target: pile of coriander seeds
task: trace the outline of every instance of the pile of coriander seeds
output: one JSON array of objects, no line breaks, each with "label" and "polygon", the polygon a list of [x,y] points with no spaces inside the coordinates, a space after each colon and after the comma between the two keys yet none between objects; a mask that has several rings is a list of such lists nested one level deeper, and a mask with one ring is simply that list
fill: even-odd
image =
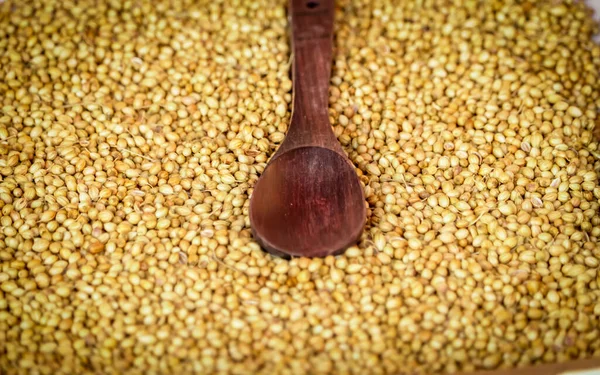
[{"label": "pile of coriander seeds", "polygon": [[521,366],[600,356],[600,148],[593,129],[600,126],[600,47],[591,40],[599,30],[584,2],[567,0],[410,0],[337,0],[329,114],[335,132],[363,182],[369,219],[360,242],[338,257],[280,259],[263,252],[251,236],[247,209],[254,184],[287,132],[291,108],[290,49],[286,0],[0,0],[0,374],[182,374],[434,374]]}]

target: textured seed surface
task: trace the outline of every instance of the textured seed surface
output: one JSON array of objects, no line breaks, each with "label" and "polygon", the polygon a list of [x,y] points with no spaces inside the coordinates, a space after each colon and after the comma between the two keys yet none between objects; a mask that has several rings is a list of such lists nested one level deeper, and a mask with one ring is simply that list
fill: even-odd
[{"label": "textured seed surface", "polygon": [[252,187],[288,130],[291,96],[289,36],[285,0],[236,1],[146,0],[9,0],[0,2],[0,374],[166,373],[243,374],[428,374],[498,368],[600,356],[600,226],[599,145],[592,133],[600,124],[600,48],[590,40],[598,29],[582,2],[555,0],[527,1],[438,1],[338,0],[329,112],[336,136],[356,166],[369,205],[367,228],[359,243],[337,258],[284,260],[264,254],[251,237],[247,213]]}]

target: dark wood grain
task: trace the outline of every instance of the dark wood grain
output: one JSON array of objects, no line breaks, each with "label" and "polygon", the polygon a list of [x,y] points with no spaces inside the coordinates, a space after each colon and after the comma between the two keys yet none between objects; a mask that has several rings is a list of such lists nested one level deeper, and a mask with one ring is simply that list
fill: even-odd
[{"label": "dark wood grain", "polygon": [[[331,71],[333,34],[334,8],[334,0],[315,1],[293,0],[290,3],[293,61],[292,71],[293,91],[293,106],[290,127],[286,138],[272,159],[273,160],[290,149],[306,146],[319,146],[331,149],[346,157],[332,131],[328,114],[329,84]],[[310,3],[318,5],[310,8],[306,5]]]},{"label": "dark wood grain", "polygon": [[366,215],[365,201],[362,188],[354,169],[332,131],[328,113],[328,93],[331,67],[334,12],[334,0],[314,1],[291,0],[289,10],[291,15],[293,62],[292,78],[293,82],[293,107],[289,130],[284,141],[270,161],[254,188],[250,204],[250,220],[254,236],[267,251],[282,256],[297,256],[320,257],[339,253],[357,240],[362,232]]}]

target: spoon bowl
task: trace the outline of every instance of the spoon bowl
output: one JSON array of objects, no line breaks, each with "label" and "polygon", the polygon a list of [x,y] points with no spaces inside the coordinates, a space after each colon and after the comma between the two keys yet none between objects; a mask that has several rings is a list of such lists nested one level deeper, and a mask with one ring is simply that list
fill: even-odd
[{"label": "spoon bowl", "polygon": [[337,152],[321,147],[300,147],[282,154],[267,167],[258,182],[252,195],[250,215],[254,235],[266,250],[277,255],[320,257],[337,254],[356,241],[360,235],[364,224],[365,214],[365,207],[362,190],[353,167]]},{"label": "spoon bowl", "polygon": [[250,202],[250,222],[254,236],[265,250],[281,256],[323,257],[341,252],[359,238],[366,220],[365,200],[360,182],[352,164],[332,131],[329,115],[329,84],[331,71],[334,9],[334,0],[290,0],[290,9],[292,32],[293,62],[292,77],[293,85],[292,114],[288,133],[255,185]]}]

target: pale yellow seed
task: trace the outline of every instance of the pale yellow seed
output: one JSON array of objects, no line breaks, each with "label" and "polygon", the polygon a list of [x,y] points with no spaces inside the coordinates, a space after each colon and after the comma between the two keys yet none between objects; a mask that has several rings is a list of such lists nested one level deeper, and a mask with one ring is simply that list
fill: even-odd
[{"label": "pale yellow seed", "polygon": [[98,219],[102,222],[106,223],[111,222],[114,217],[114,216],[113,212],[108,210],[103,210],[105,211],[101,211],[98,215]]}]

